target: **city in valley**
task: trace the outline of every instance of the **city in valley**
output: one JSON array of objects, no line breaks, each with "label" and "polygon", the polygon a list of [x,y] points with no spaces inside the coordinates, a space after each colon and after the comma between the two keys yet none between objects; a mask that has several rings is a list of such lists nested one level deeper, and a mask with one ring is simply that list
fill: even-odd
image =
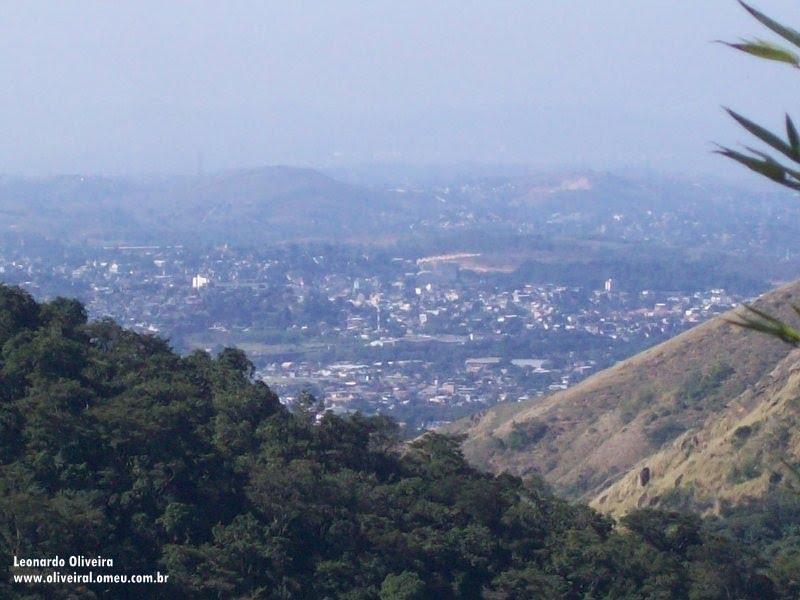
[{"label": "city in valley", "polygon": [[198,253],[179,246],[129,246],[85,250],[65,256],[59,264],[14,255],[0,258],[0,275],[42,295],[75,294],[84,301],[91,318],[111,317],[127,327],[167,337],[178,350],[204,349],[214,353],[229,345],[245,350],[262,378],[288,403],[304,391],[312,393],[327,410],[390,414],[412,431],[442,423],[503,401],[515,401],[565,388],[603,368],[739,304],[744,297],[718,288],[659,291],[644,289],[629,291],[622,281],[607,277],[599,287],[524,280],[515,274],[479,269],[480,255],[466,253],[414,259],[392,256],[384,251],[355,250],[345,246],[275,248],[262,251],[217,248]]},{"label": "city in valley", "polygon": [[790,279],[800,263],[793,244],[799,234],[800,207],[791,195],[768,195],[714,182],[620,177],[606,173],[524,174],[486,176],[442,174],[438,183],[349,185],[313,170],[271,167],[214,176],[157,180],[74,177],[0,181],[6,210],[0,213],[0,280],[23,287],[38,298],[75,297],[83,302],[91,319],[110,317],[126,327],[164,337],[181,353],[204,349],[214,354],[231,345],[246,351],[259,376],[290,405],[303,393],[312,394],[321,410],[389,414],[411,433],[508,401],[513,402],[557,391]]}]

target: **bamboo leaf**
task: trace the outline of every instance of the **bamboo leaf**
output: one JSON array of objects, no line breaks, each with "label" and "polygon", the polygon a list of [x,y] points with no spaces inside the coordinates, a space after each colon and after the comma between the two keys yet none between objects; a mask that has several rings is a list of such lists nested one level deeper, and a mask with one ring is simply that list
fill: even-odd
[{"label": "bamboo leaf", "polygon": [[732,110],[724,106],[725,111],[746,130],[757,137],[764,142],[790,158],[794,158],[794,153],[791,146],[785,142],[776,135]]},{"label": "bamboo leaf", "polygon": [[754,171],[770,179],[779,183],[784,183],[785,179],[785,174],[783,170],[768,162],[751,156],[746,155],[728,148],[722,148],[716,152],[734,160]]},{"label": "bamboo leaf", "polygon": [[[782,164],[777,161],[769,155],[756,149],[747,146],[746,149],[755,155],[763,159],[764,163],[768,164],[772,167],[782,170],[785,178],[791,177],[800,183],[800,171],[793,169]],[[788,180],[780,182],[786,185],[792,182]]]},{"label": "bamboo leaf", "polygon": [[739,2],[751,15],[768,28],[799,48],[800,48],[800,32],[785,26],[775,21],[747,4],[741,0]]},{"label": "bamboo leaf", "polygon": [[788,344],[795,346],[800,346],[800,332],[780,320],[765,312],[744,303],[743,307],[751,314],[737,315],[738,320],[732,319],[725,319],[732,324],[747,329],[773,336]]},{"label": "bamboo leaf", "polygon": [[787,113],[785,117],[786,124],[787,138],[792,151],[792,157],[796,162],[800,157],[800,138],[791,118]]},{"label": "bamboo leaf", "polygon": [[720,42],[730,47],[752,55],[764,59],[787,63],[800,68],[800,57],[794,52],[776,44],[762,40],[754,40],[752,41],[743,41],[739,43]]}]

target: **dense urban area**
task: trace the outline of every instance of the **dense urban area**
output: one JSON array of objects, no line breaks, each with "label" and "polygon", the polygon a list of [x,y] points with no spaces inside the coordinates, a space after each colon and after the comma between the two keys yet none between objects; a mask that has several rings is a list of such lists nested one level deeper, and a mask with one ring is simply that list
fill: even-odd
[{"label": "dense urban area", "polygon": [[479,254],[462,253],[413,259],[343,246],[293,246],[257,251],[219,247],[200,252],[177,246],[136,246],[70,250],[58,262],[10,253],[0,258],[0,276],[40,296],[75,295],[85,303],[92,319],[109,317],[136,330],[169,338],[173,346],[184,352],[199,348],[215,353],[229,345],[243,348],[256,365],[258,375],[288,403],[308,391],[325,407],[338,412],[357,411],[390,414],[414,432],[504,401],[516,401],[567,387],[609,365],[739,304],[744,298],[721,289],[646,290],[623,291],[619,281],[608,277],[599,287],[565,285],[497,272],[481,272]]}]

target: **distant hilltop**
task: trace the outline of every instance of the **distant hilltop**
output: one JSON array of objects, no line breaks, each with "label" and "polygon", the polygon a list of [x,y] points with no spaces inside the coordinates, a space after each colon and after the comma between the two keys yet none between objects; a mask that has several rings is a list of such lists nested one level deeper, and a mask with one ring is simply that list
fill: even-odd
[{"label": "distant hilltop", "polygon": [[33,179],[0,177],[0,234],[35,235],[67,242],[106,246],[229,244],[247,245],[289,241],[318,241],[389,244],[418,242],[427,236],[437,241],[419,252],[430,261],[460,261],[471,269],[508,270],[519,265],[511,259],[500,264],[490,261],[481,247],[509,240],[510,247],[521,245],[516,240],[590,239],[599,242],[660,244],[672,248],[738,253],[745,246],[749,253],[767,243],[793,256],[794,242],[800,234],[800,207],[788,193],[757,193],[712,182],[640,177],[632,178],[592,171],[488,176],[482,171],[423,185],[401,185],[395,182],[365,184],[341,181],[313,169],[271,166],[209,175],[112,178],[75,175]]}]

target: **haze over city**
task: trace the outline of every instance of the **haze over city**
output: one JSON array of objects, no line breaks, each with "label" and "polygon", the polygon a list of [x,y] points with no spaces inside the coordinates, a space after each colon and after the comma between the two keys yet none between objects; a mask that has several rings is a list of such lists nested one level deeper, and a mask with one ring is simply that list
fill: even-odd
[{"label": "haze over city", "polygon": [[[795,105],[793,73],[780,65],[763,64],[712,41],[769,36],[735,1],[721,0],[699,3],[566,0],[558,3],[498,2],[347,2],[266,2],[7,3],[0,24],[0,68],[9,84],[0,95],[0,122],[6,138],[0,153],[0,173],[35,175],[77,172],[107,174],[190,173],[272,164],[330,167],[375,163],[448,164],[463,162],[602,169],[647,168],[669,172],[741,175],[740,170],[710,153],[714,142],[733,144],[748,140],[719,107],[726,104],[772,127]],[[796,4],[787,0],[760,1],[758,8],[779,19],[789,19]]]}]

